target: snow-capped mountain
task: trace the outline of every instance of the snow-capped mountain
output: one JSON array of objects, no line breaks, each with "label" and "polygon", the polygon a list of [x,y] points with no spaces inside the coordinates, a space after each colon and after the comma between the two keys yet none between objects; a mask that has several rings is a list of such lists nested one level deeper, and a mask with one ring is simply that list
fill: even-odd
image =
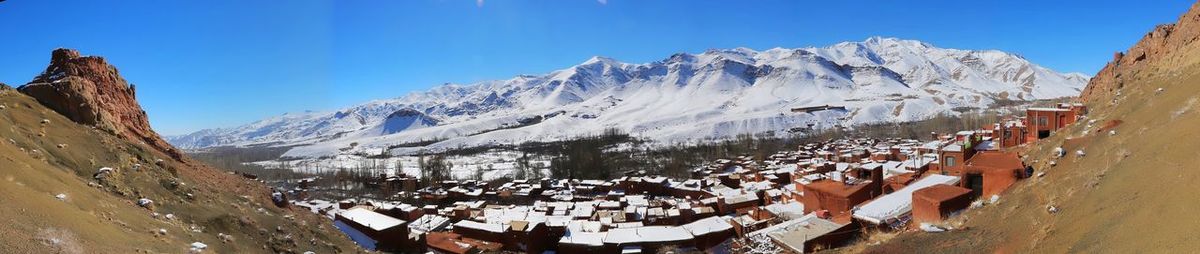
[{"label": "snow-capped mountain", "polygon": [[[1090,77],[1076,73],[1062,74],[1036,65],[1019,56],[995,50],[964,50],[939,48],[919,41],[874,37],[861,42],[847,42],[821,48],[775,49],[760,51],[745,48],[711,50],[698,54],[679,53],[653,63],[631,64],[596,56],[578,65],[541,75],[522,75],[506,80],[486,81],[467,85],[447,84],[398,98],[374,101],[333,112],[287,114],[232,128],[204,130],[170,139],[177,147],[192,148],[238,145],[297,145],[284,156],[306,157],[355,152],[379,153],[388,150],[393,153],[467,146],[567,139],[614,128],[651,140],[680,141],[728,137],[744,133],[784,133],[797,127],[826,127],[890,121],[916,121],[964,107],[985,108],[999,100],[1021,101],[1076,96]],[[845,107],[811,112],[791,112],[793,108],[825,105]],[[402,145],[434,140],[441,141],[420,147]]]}]

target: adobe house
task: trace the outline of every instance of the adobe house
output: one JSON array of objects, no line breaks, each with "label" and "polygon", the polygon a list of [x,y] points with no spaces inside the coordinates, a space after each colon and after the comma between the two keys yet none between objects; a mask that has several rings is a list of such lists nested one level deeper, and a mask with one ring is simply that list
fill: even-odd
[{"label": "adobe house", "polygon": [[927,223],[934,223],[941,222],[951,214],[967,208],[972,201],[971,189],[945,184],[939,184],[915,191],[912,195],[912,218],[914,224]]},{"label": "adobe house", "polygon": [[739,216],[734,217],[730,222],[734,231],[740,236],[745,236],[751,232],[767,227],[771,221],[773,221],[776,217],[768,211],[757,207],[754,207],[739,213]]},{"label": "adobe house", "polygon": [[765,235],[770,238],[772,242],[792,253],[805,253],[812,252],[820,248],[839,247],[843,245],[858,234],[859,228],[857,223],[841,223],[820,218],[812,213],[801,218],[787,221],[750,233],[754,235]]},{"label": "adobe house", "polygon": [[460,254],[468,254],[481,253],[480,249],[464,241],[460,240],[461,236],[453,233],[445,232],[433,232],[428,234],[425,242],[431,251],[435,253]]},{"label": "adobe house", "polygon": [[416,220],[425,214],[424,210],[420,209],[415,206],[404,204],[394,206],[390,209],[385,211],[385,215],[393,216],[400,219],[410,221]]},{"label": "adobe house", "polygon": [[711,249],[720,244],[734,235],[733,227],[729,222],[722,218],[718,217],[710,217],[680,226],[687,230],[693,235],[697,249],[703,251]]},{"label": "adobe house", "polygon": [[884,180],[883,189],[883,193],[891,193],[904,187],[916,180],[920,175],[915,172],[911,173],[907,173],[895,175]]},{"label": "adobe house", "polygon": [[761,201],[757,193],[742,193],[744,194],[729,196],[722,196],[718,197],[718,204],[717,211],[722,214],[728,214],[733,213],[738,210],[759,205]]},{"label": "adobe house", "polygon": [[461,235],[449,232],[432,232],[428,234],[425,242],[429,249],[435,253],[469,254],[478,253],[491,253],[501,250],[502,245],[498,243],[484,241],[462,237]]},{"label": "adobe house", "polygon": [[511,247],[516,247],[510,249],[522,251],[526,253],[542,253],[549,248],[551,241],[548,228],[543,222],[512,221],[509,225],[508,232],[505,233],[507,239],[506,244]]},{"label": "adobe house", "polygon": [[1067,109],[1074,113],[1077,116],[1082,116],[1087,114],[1088,110],[1087,106],[1082,103],[1060,103],[1056,106],[1061,109]]},{"label": "adobe house", "polygon": [[1025,125],[1028,129],[1028,135],[1027,139],[1031,141],[1046,138],[1053,132],[1070,124],[1075,122],[1077,118],[1076,112],[1082,111],[1078,109],[1073,110],[1069,108],[1028,108]]},{"label": "adobe house", "polygon": [[644,226],[642,227],[635,227],[617,228],[609,229],[603,240],[606,249],[603,253],[656,253],[665,247],[672,246],[696,246],[694,237],[691,232],[682,227],[672,226]]},{"label": "adobe house", "polygon": [[341,222],[362,233],[374,240],[378,242],[377,248],[385,250],[397,249],[403,246],[404,239],[407,239],[408,233],[407,222],[399,219],[375,212],[363,207],[354,207],[354,208],[335,214],[335,221]]},{"label": "adobe house", "polygon": [[993,140],[997,145],[998,148],[1003,149],[1018,146],[1029,142],[1026,138],[1030,135],[1024,123],[1020,121],[1003,121],[1000,123],[993,124]]},{"label": "adobe house", "polygon": [[971,158],[976,153],[975,146],[981,142],[974,132],[970,131],[963,131],[956,134],[953,141],[949,144],[938,150],[939,160],[937,165],[940,172],[945,175],[960,175],[965,169],[965,162]]},{"label": "adobe house", "polygon": [[967,163],[964,171],[957,175],[963,179],[960,183],[961,187],[969,188],[973,190],[973,194],[977,196],[989,197],[1001,193],[1021,178],[1029,177],[1025,173],[1025,166],[1018,156],[1014,153],[995,151],[982,151],[973,156]]},{"label": "adobe house", "polygon": [[453,232],[462,236],[490,242],[503,243],[507,243],[505,233],[507,229],[506,225],[498,224],[485,223],[468,220],[463,220],[453,224]]},{"label": "adobe house", "polygon": [[463,220],[454,224],[453,232],[462,236],[485,241],[499,243],[503,245],[505,249],[512,251],[517,251],[529,253],[540,253],[546,250],[550,241],[548,236],[549,232],[544,223],[538,222],[534,223],[523,221],[512,221],[508,224],[483,223],[467,220]]},{"label": "adobe house", "polygon": [[864,183],[849,185],[841,181],[822,179],[803,186],[804,195],[801,199],[806,213],[822,210],[826,210],[833,216],[846,214],[855,206],[873,198],[881,194],[881,190],[879,182],[869,183]]}]

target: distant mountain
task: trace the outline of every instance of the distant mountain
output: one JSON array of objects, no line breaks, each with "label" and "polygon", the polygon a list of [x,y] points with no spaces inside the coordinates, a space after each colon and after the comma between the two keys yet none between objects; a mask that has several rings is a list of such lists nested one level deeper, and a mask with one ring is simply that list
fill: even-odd
[{"label": "distant mountain", "polygon": [[[396,154],[415,150],[565,139],[615,128],[643,138],[661,141],[680,141],[730,137],[741,133],[786,132],[796,127],[812,125],[817,128],[867,123],[922,120],[940,113],[955,113],[952,109],[988,107],[1001,100],[1023,101],[1076,96],[1090,77],[1076,73],[1063,74],[1038,66],[1019,56],[995,50],[962,50],[938,48],[920,41],[874,37],[861,42],[847,42],[821,48],[773,49],[758,51],[746,48],[710,50],[700,54],[679,53],[653,63],[631,64],[596,56],[578,65],[541,75],[522,75],[506,80],[486,81],[467,85],[447,84],[398,98],[374,101],[334,112],[287,114],[232,128],[212,129],[170,138],[171,143],[183,148],[256,145],[299,145],[284,155],[299,157],[329,155],[347,152],[382,152],[386,147],[429,140],[444,140],[424,147],[393,149]],[[806,113],[792,113],[791,108],[828,105],[845,107]]]}]

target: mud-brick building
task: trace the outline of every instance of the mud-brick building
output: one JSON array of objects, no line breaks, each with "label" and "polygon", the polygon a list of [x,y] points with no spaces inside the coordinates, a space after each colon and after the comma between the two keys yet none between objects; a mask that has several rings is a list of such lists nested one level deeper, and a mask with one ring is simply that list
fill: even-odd
[{"label": "mud-brick building", "polygon": [[972,189],[974,195],[989,197],[1003,192],[1013,184],[1020,179],[1028,177],[1024,164],[1016,154],[1008,152],[992,151],[983,151],[976,154],[968,160],[965,170],[957,175],[963,179],[960,183],[961,187]]},{"label": "mud-brick building", "polygon": [[975,148],[981,141],[980,137],[973,131],[961,131],[954,135],[953,140],[938,150],[938,155],[939,161],[930,167],[936,167],[935,170],[945,175],[961,175],[966,168],[967,160],[971,159],[977,152]]},{"label": "mud-brick building", "polygon": [[408,234],[407,222],[399,219],[375,212],[363,207],[355,207],[335,215],[335,220],[345,224],[362,233],[374,240],[378,242],[377,248],[386,250],[393,249],[397,249],[405,245]]},{"label": "mud-brick building", "polygon": [[806,214],[816,211],[827,210],[830,216],[835,216],[848,214],[853,207],[877,196],[881,194],[880,182],[871,183],[849,184],[842,181],[838,181],[823,179],[804,185],[803,184],[804,195],[801,199]]},{"label": "mud-brick building", "polygon": [[1028,131],[1026,140],[1031,141],[1041,139],[1048,137],[1055,131],[1075,122],[1078,116],[1075,112],[1070,109],[1058,108],[1028,108],[1027,110],[1025,127],[1026,126]]},{"label": "mud-brick building", "polygon": [[972,201],[971,194],[972,190],[956,186],[944,184],[939,184],[914,191],[912,195],[912,218],[914,224],[927,223],[934,223],[941,222],[951,214],[967,208]]},{"label": "mud-brick building", "polygon": [[1028,138],[1030,135],[1024,122],[1019,120],[1007,120],[994,124],[992,130],[992,140],[997,148],[1004,149],[1018,146],[1029,142]]}]

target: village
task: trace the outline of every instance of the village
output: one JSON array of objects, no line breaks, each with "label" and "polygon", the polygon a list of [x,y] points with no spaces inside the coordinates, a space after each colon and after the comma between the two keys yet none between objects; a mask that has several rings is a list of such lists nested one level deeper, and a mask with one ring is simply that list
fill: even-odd
[{"label": "village", "polygon": [[[931,133],[926,140],[846,138],[806,144],[757,160],[749,156],[716,160],[692,171],[689,179],[674,179],[637,170],[615,179],[521,179],[500,183],[469,180],[426,183],[403,173],[381,175],[375,185],[393,194],[388,198],[363,198],[328,200],[310,198],[310,179],[275,194],[277,200],[331,218],[336,226],[365,248],[393,252],[473,253],[494,252],[535,253],[654,253],[673,250],[718,253],[802,253],[847,246],[867,232],[918,230],[933,233],[954,229],[943,222],[962,211],[996,202],[1008,188],[1020,180],[1041,175],[1011,149],[1032,143],[1086,117],[1087,108],[1079,103],[1059,103],[1052,107],[1026,108],[1024,116],[1011,116],[990,125],[954,133]],[[1068,156],[1060,148],[1057,156]]]}]

